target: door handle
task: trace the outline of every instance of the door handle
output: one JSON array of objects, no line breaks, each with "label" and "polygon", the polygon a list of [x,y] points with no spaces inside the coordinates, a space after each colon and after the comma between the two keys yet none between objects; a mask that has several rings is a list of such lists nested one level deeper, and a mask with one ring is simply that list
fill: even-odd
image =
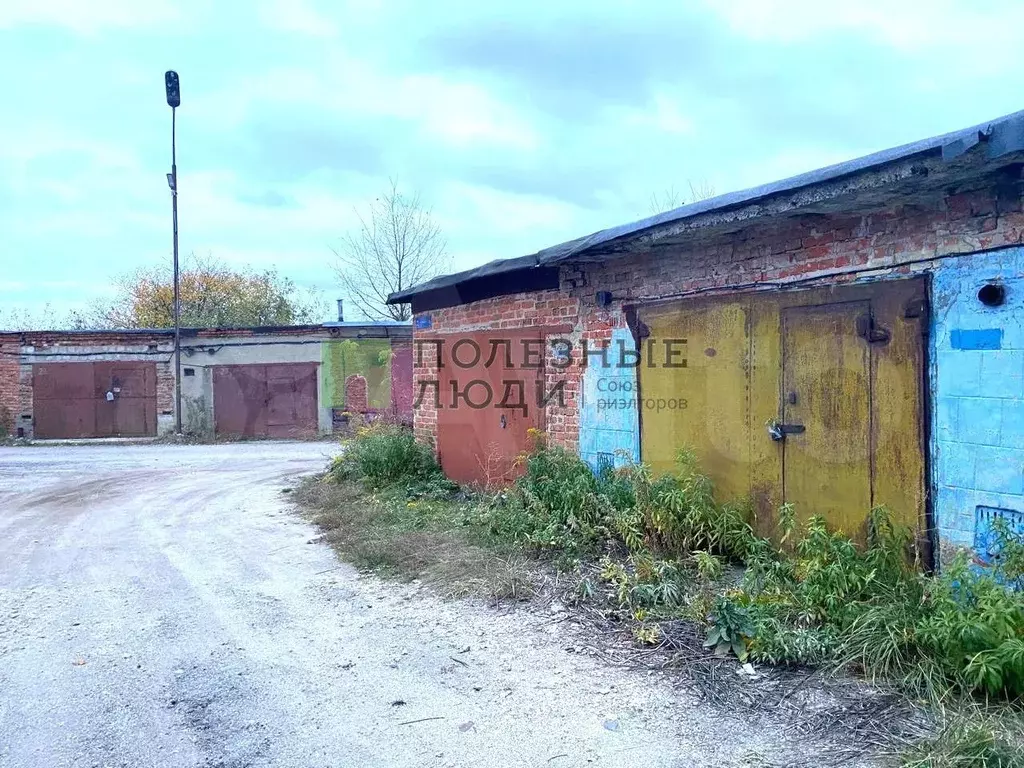
[{"label": "door handle", "polygon": [[502,429],[506,429],[507,423],[506,418],[504,414],[503,413],[500,417],[500,425]]}]

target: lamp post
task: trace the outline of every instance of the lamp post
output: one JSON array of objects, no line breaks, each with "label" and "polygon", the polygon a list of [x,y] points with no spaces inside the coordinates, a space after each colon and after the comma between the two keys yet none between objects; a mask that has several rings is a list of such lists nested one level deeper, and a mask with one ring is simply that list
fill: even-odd
[{"label": "lamp post", "polygon": [[173,249],[173,306],[174,328],[175,388],[175,431],[178,435],[182,434],[181,389],[180,345],[180,305],[179,282],[178,227],[177,200],[178,196],[176,164],[176,109],[180,104],[180,90],[178,73],[168,70],[165,74],[165,87],[167,104],[172,108],[172,160],[171,173],[166,176],[172,195]]}]

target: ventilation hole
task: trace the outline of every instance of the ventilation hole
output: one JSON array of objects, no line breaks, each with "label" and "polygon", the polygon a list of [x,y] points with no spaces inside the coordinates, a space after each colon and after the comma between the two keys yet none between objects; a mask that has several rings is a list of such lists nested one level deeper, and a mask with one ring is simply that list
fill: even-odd
[{"label": "ventilation hole", "polygon": [[997,283],[988,283],[981,288],[978,292],[978,299],[984,306],[995,307],[1002,305],[1005,300],[1005,287]]}]

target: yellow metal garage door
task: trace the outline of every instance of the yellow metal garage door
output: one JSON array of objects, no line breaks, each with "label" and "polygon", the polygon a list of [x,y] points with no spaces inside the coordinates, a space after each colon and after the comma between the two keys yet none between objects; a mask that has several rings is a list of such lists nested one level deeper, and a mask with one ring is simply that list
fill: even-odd
[{"label": "yellow metal garage door", "polygon": [[[641,308],[638,314],[649,329],[648,349],[658,350],[664,339],[685,340],[686,368],[666,368],[657,357],[638,369],[643,400],[660,397],[686,400],[686,407],[641,417],[641,457],[658,472],[671,471],[679,448],[692,448],[715,484],[720,501],[750,499],[759,531],[774,534],[777,508],[785,501],[793,502],[800,520],[823,514],[832,526],[860,538],[871,506],[887,505],[899,520],[923,532],[925,501],[923,430],[923,343],[925,286],[923,280],[914,279],[813,290],[749,294],[689,300]],[[772,440],[768,426],[785,426],[784,440]]]}]

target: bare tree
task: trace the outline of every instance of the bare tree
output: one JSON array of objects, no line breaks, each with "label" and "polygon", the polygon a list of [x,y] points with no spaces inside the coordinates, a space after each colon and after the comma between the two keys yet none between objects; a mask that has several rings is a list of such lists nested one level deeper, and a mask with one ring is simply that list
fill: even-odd
[{"label": "bare tree", "polygon": [[714,197],[716,193],[713,185],[705,179],[697,182],[688,181],[689,196],[679,191],[673,186],[660,193],[653,193],[650,200],[650,213],[656,214],[668,211],[689,204]]},{"label": "bare tree", "polygon": [[374,200],[366,212],[355,211],[360,222],[358,229],[344,236],[339,247],[332,249],[336,257],[334,268],[349,298],[363,315],[372,319],[408,320],[412,315],[408,304],[390,306],[385,303],[388,295],[424,282],[446,271],[449,262],[446,252],[446,241],[429,210],[424,207],[418,194],[406,196],[399,190],[397,182],[392,179],[388,190]]},{"label": "bare tree", "polygon": [[47,302],[40,307],[32,308],[25,306],[16,306],[0,307],[0,331],[60,330],[77,328],[76,313],[72,311],[65,315],[60,315],[51,303]]}]

